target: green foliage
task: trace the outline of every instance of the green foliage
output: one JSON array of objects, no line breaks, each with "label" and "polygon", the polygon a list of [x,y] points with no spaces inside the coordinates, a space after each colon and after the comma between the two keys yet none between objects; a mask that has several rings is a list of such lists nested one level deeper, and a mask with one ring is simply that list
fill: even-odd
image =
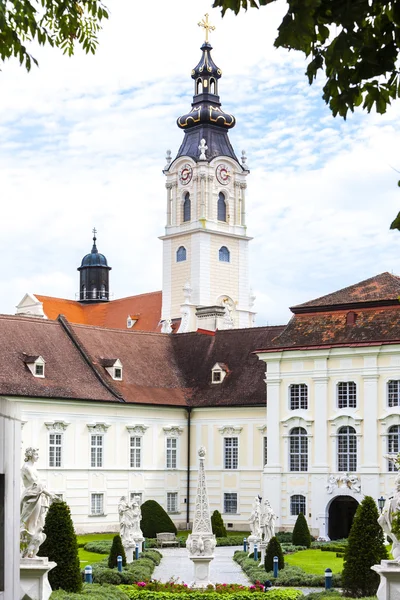
[{"label": "green foliage", "polygon": [[284,563],[284,559],[282,549],[278,540],[274,535],[270,540],[266,549],[264,566],[267,572],[273,570],[273,559],[276,555],[278,558],[278,566],[279,570],[284,568],[285,564]]},{"label": "green foliage", "polygon": [[40,556],[44,556],[48,557],[50,561],[55,561],[58,565],[48,573],[48,578],[51,586],[53,590],[62,589],[68,592],[79,592],[82,588],[82,581],[79,562],[77,541],[71,517],[69,506],[64,502],[53,502],[48,510],[45,521],[44,532],[47,537],[45,541],[40,547],[39,552]]},{"label": "green foliage", "polygon": [[50,597],[50,600],[129,600],[129,596],[120,589],[115,586],[106,585],[102,586],[95,584],[84,584],[81,593],[72,593],[61,590],[53,591]]},{"label": "green foliage", "polygon": [[328,590],[330,591],[317,592],[313,592],[309,594],[307,594],[307,599],[314,600],[333,600],[337,598],[342,598],[342,597],[341,593],[337,590]]},{"label": "green foliage", "polygon": [[[213,590],[191,590],[178,592],[178,593],[162,591],[152,591],[144,592],[136,588],[130,588],[127,586],[120,586],[120,588],[128,596],[129,600],[139,600],[145,596],[146,600],[187,600],[189,594],[191,599],[198,600],[219,600],[222,594]],[[298,590],[284,590],[272,589],[268,591],[268,598],[271,600],[296,600],[302,596],[302,592]],[[264,592],[240,591],[234,592],[229,592],[229,600],[265,600],[265,596]]]},{"label": "green foliage", "polygon": [[292,532],[277,532],[275,536],[281,544],[291,544],[292,542]]},{"label": "green foliage", "polygon": [[126,557],[125,552],[120,535],[118,534],[114,536],[109,556],[108,561],[108,567],[111,569],[117,567],[118,565],[117,557],[120,556],[122,557],[122,565],[126,567]]},{"label": "green foliage", "polygon": [[0,2],[0,62],[15,57],[29,71],[33,63],[38,64],[36,59],[31,55],[26,45],[34,41],[41,45],[47,45],[60,48],[64,54],[73,55],[76,46],[81,46],[86,53],[95,53],[98,42],[97,34],[101,27],[101,21],[108,18],[108,11],[101,0],[9,0],[5,2]]},{"label": "green foliage", "polygon": [[122,572],[120,572],[115,568],[108,568],[108,558],[103,559],[103,561],[96,563],[92,565],[93,581],[100,584],[110,584],[114,585],[125,584],[131,584],[142,581],[149,581],[156,565],[161,559],[161,554],[154,550],[150,551],[146,551],[141,554],[139,559],[132,562],[123,567]]},{"label": "green foliage", "polygon": [[225,527],[223,521],[221,514],[218,510],[215,510],[212,515],[211,518],[212,531],[216,537],[227,537],[227,532]]},{"label": "green foliage", "polygon": [[331,568],[333,573],[341,573],[343,566],[343,558],[336,558],[336,553],[330,553],[328,554],[317,549],[308,549],[302,552],[298,552],[285,556],[285,565],[300,567],[305,573],[319,575],[323,575],[327,567]]},{"label": "green foliage", "polygon": [[169,516],[161,506],[160,504],[153,500],[148,500],[141,505],[142,518],[140,526],[145,538],[155,538],[157,533],[168,532],[177,533],[176,527]]},{"label": "green foliage", "polygon": [[306,546],[308,549],[311,545],[311,537],[310,533],[305,517],[303,513],[299,513],[293,530],[292,539],[294,545]]},{"label": "green foliage", "polygon": [[381,560],[387,558],[387,553],[384,543],[383,531],[377,521],[379,515],[375,502],[372,497],[366,496],[358,507],[354,517],[348,540],[348,545],[345,551],[342,579],[342,585],[345,595],[354,597],[371,596],[375,595],[379,584],[379,575],[370,568],[375,564],[379,564]]},{"label": "green foliage", "polygon": [[[301,51],[309,60],[306,71],[310,85],[315,80],[319,72],[325,72],[326,80],[323,90],[323,98],[330,108],[334,116],[339,115],[345,118],[349,110],[353,111],[360,105],[369,112],[375,106],[377,113],[384,113],[392,101],[400,96],[400,79],[396,64],[400,46],[400,0],[390,2],[384,0],[340,2],[329,0],[287,0],[288,9],[278,29],[278,34],[274,46]],[[251,7],[260,8],[277,0],[214,0],[213,7],[222,7],[222,15],[229,9],[237,13],[242,9]]]},{"label": "green foliage", "polygon": [[88,542],[84,547],[85,550],[89,552],[93,552],[101,554],[109,554],[111,550],[111,547],[113,542],[110,540],[103,540],[101,541],[96,541]]},{"label": "green foliage", "polygon": [[141,559],[145,559],[143,558],[150,559],[155,565],[159,565],[161,561],[162,555],[159,551],[150,549],[148,550],[144,550],[141,554]]}]

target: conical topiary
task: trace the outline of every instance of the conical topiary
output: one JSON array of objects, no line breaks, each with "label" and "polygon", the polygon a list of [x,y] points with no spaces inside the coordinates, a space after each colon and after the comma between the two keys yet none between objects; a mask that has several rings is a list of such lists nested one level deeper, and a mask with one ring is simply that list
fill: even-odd
[{"label": "conical topiary", "polygon": [[211,518],[212,531],[215,536],[218,537],[225,537],[227,536],[227,532],[225,527],[223,521],[221,514],[218,510],[215,510],[212,515]]},{"label": "conical topiary", "polygon": [[62,589],[68,592],[79,592],[82,588],[82,580],[79,561],[77,540],[72,521],[69,506],[64,502],[53,502],[48,510],[45,521],[44,532],[47,537],[43,544],[39,547],[39,555],[48,557],[49,561],[55,561],[58,565],[48,573],[48,579],[53,590]]},{"label": "conical topiary", "polygon": [[311,537],[310,533],[305,517],[303,513],[299,513],[293,531],[292,537],[292,541],[293,545],[304,546],[308,548],[311,546]]},{"label": "conical topiary", "polygon": [[383,531],[377,521],[379,515],[375,502],[372,497],[366,496],[358,507],[354,517],[348,540],[348,544],[345,550],[344,563],[342,574],[342,587],[345,595],[355,597],[375,596],[380,582],[380,577],[376,572],[371,570],[372,566],[387,558],[387,552],[384,543]]},{"label": "conical topiary", "polygon": [[155,538],[157,533],[169,532],[177,534],[177,529],[167,513],[165,511],[158,502],[152,500],[148,500],[141,505],[142,518],[140,526],[144,537]]},{"label": "conical topiary", "polygon": [[114,568],[118,566],[117,556],[122,556],[122,565],[126,567],[126,557],[124,549],[120,535],[119,534],[114,536],[109,556],[108,561],[108,568]]},{"label": "conical topiary", "polygon": [[276,555],[278,558],[278,568],[283,570],[284,566],[284,559],[282,549],[278,540],[274,535],[270,540],[266,549],[265,560],[264,564],[266,572],[273,571],[273,559]]}]

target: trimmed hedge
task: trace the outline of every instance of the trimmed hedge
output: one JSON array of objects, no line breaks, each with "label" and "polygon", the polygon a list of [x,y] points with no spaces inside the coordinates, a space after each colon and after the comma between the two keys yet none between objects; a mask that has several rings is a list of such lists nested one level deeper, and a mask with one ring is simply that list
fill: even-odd
[{"label": "trimmed hedge", "polygon": [[212,515],[211,518],[212,531],[215,536],[218,537],[227,537],[227,533],[221,514],[218,510],[215,510]]},{"label": "trimmed hedge", "polygon": [[281,544],[291,544],[292,542],[292,532],[277,532],[275,535],[275,536]]},{"label": "trimmed hedge", "polygon": [[60,590],[53,591],[50,597],[50,600],[129,600],[129,597],[120,589],[115,586],[107,585],[101,586],[97,584],[84,584],[81,593],[73,593]]},{"label": "trimmed hedge", "polygon": [[[187,592],[163,592],[139,590],[128,586],[119,586],[130,600],[187,600],[189,593],[191,599],[198,600],[220,600],[221,593],[210,590],[193,590],[188,588]],[[268,591],[268,598],[271,600],[296,600],[304,595],[300,590],[282,590],[272,589]],[[229,594],[229,600],[265,600],[265,592],[240,591],[234,592],[230,591],[227,595]]]},{"label": "trimmed hedge", "polygon": [[142,552],[139,559],[132,562],[124,566],[121,573],[116,569],[112,569],[108,567],[108,557],[92,565],[93,573],[93,583],[117,585],[122,584],[132,584],[141,581],[149,581],[156,565],[159,564],[162,555],[156,550]]},{"label": "trimmed hedge", "polygon": [[274,561],[273,563],[274,556],[278,558],[278,566],[279,570],[284,568],[285,566],[282,549],[280,543],[274,535],[269,541],[266,549],[264,565],[266,572],[273,570]]},{"label": "trimmed hedge", "polygon": [[157,533],[166,532],[177,534],[177,528],[169,516],[159,503],[154,500],[147,500],[141,505],[142,519],[140,523],[140,527],[143,533],[143,537],[155,538]]},{"label": "trimmed hedge", "polygon": [[301,511],[297,517],[292,536],[292,544],[297,545],[306,546],[308,549],[311,545],[311,537],[307,522],[303,513]]},{"label": "trimmed hedge", "polygon": [[[325,583],[325,579],[324,574],[318,575],[305,573],[301,567],[286,565],[284,569],[280,570],[277,578],[273,578],[273,571],[266,572],[264,568],[258,566],[258,563],[247,557],[247,553],[240,551],[236,551],[233,558],[241,567],[252,582],[270,580],[274,586],[293,586],[316,587],[324,587]],[[332,579],[332,585],[335,587],[341,587],[341,574],[333,574]]]},{"label": "trimmed hedge", "polygon": [[100,541],[95,541],[89,542],[84,545],[84,549],[89,552],[92,552],[102,554],[109,554],[111,550],[112,544],[112,540],[98,540]]},{"label": "trimmed hedge", "polygon": [[108,567],[113,568],[118,567],[118,556],[121,556],[122,560],[122,566],[126,566],[126,556],[125,552],[120,535],[118,533],[113,539],[111,548],[108,560]]}]

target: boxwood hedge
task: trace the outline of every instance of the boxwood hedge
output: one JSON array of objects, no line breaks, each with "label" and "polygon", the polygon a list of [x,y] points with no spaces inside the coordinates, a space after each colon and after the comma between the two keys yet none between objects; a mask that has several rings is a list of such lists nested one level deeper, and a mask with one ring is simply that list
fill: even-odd
[{"label": "boxwood hedge", "polygon": [[[200,590],[193,590],[188,588],[188,592],[177,592],[179,593],[160,591],[147,591],[143,589],[134,588],[130,586],[119,586],[130,600],[187,600],[189,593],[191,600],[221,600],[221,593],[213,591],[212,589]],[[295,589],[291,590],[281,589],[272,589],[268,591],[268,600],[296,600],[303,595],[301,591]],[[263,592],[241,591],[230,591],[225,596],[229,596],[229,600],[265,600],[265,595]]]},{"label": "boxwood hedge", "polygon": [[129,600],[129,596],[115,586],[107,585],[102,586],[97,584],[84,584],[81,592],[77,593],[66,592],[66,591],[60,589],[52,592],[49,600]]}]

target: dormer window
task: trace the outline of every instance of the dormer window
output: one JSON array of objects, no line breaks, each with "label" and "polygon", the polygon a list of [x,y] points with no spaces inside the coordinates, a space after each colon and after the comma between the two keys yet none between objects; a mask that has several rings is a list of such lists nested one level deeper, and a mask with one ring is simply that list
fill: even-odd
[{"label": "dormer window", "polygon": [[121,361],[118,359],[112,359],[100,358],[100,362],[105,369],[114,380],[122,381],[123,376],[123,367]]},{"label": "dormer window", "polygon": [[228,370],[227,366],[223,363],[216,363],[212,369],[212,373],[211,382],[213,384],[219,384],[223,381],[227,374]]},{"label": "dormer window", "polygon": [[42,356],[38,355],[31,355],[23,354],[23,360],[32,374],[36,377],[41,378],[45,378],[45,361]]}]

